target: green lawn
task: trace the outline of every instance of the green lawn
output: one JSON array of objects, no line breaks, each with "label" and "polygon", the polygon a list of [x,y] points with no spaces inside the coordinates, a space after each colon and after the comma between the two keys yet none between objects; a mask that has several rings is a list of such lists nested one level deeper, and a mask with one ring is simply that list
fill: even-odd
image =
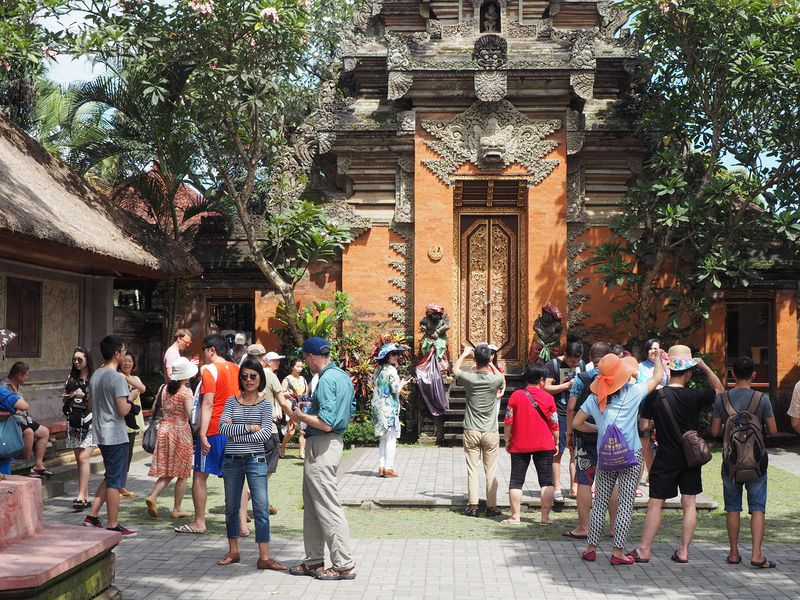
[{"label": "green lawn", "polygon": [[[523,512],[521,526],[505,526],[498,524],[500,519],[472,518],[461,515],[459,511],[442,509],[346,509],[352,536],[358,538],[392,538],[521,539],[563,540],[561,532],[576,525],[577,517],[574,511],[552,514],[554,525],[547,527],[538,524],[539,512]],[[770,467],[767,519],[767,542],[796,542],[800,534],[800,478],[776,467]],[[283,538],[302,538],[302,504],[301,489],[302,463],[298,458],[280,460],[278,472],[270,479],[270,502],[281,510],[271,521],[272,535]],[[142,499],[123,501],[120,520],[128,526],[173,527],[168,511],[171,495],[171,486],[162,495],[160,501],[161,511],[168,519],[152,520],[146,513]],[[716,511],[699,513],[696,541],[726,543],[725,514],[721,509]],[[209,481],[209,531],[224,535],[224,499],[221,479],[211,477]],[[721,462],[719,449],[714,449],[714,460],[703,468],[705,493],[722,505],[722,483],[719,475]],[[675,541],[679,536],[681,517],[679,512],[666,511],[658,541]],[[640,536],[645,512],[637,510],[628,545]],[[742,543],[748,543],[749,520],[744,512]],[[188,494],[183,507],[191,511],[191,499]]]}]

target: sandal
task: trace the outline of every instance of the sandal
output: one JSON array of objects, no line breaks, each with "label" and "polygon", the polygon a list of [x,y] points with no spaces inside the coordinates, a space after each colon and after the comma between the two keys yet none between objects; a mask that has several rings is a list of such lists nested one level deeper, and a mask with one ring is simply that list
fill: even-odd
[{"label": "sandal", "polygon": [[356,578],[355,566],[347,570],[342,570],[332,567],[317,573],[315,577],[319,580],[329,581],[340,580],[352,580]]},{"label": "sandal", "polygon": [[76,511],[84,510],[89,507],[89,503],[87,500],[79,499],[75,499],[72,503],[72,508]]},{"label": "sandal", "polygon": [[197,530],[193,528],[190,524],[184,524],[174,528],[174,531],[178,533],[199,534],[204,534],[207,532],[204,530]]},{"label": "sandal", "polygon": [[588,538],[588,535],[583,535],[577,534],[570,530],[571,531],[562,532],[562,536],[574,539],[585,540]]},{"label": "sandal", "polygon": [[639,554],[637,549],[634,549],[634,550],[626,555],[626,556],[631,558],[637,563],[649,563],[651,559],[647,559],[641,558]]},{"label": "sandal", "polygon": [[229,552],[221,559],[216,562],[217,565],[222,566],[226,566],[231,564],[240,562],[240,553],[231,553]]},{"label": "sandal", "polygon": [[729,554],[726,558],[726,562],[729,564],[740,564],[742,560],[740,555],[737,559],[733,559]]},{"label": "sandal", "polygon": [[751,559],[751,566],[760,569],[773,569],[777,567],[776,563],[768,560],[769,559],[764,558],[763,562],[753,561]]},{"label": "sandal", "polygon": [[52,471],[51,471],[46,468],[41,469],[31,468],[30,473],[31,476],[50,479],[54,475]]},{"label": "sandal", "polygon": [[153,518],[158,518],[158,515],[156,503],[150,497],[146,497],[145,500],[148,515]]},{"label": "sandal", "polygon": [[271,558],[264,560],[258,558],[256,568],[261,569],[277,571],[287,571],[287,568],[277,561]]},{"label": "sandal", "polygon": [[289,574],[296,576],[305,576],[316,577],[317,573],[321,571],[325,565],[319,564],[311,566],[307,566],[305,563],[301,563],[288,569]]},{"label": "sandal", "polygon": [[680,559],[678,556],[678,550],[676,549],[673,553],[671,557],[672,561],[677,563],[684,564],[689,562],[688,558],[686,559]]},{"label": "sandal", "polygon": [[521,524],[521,520],[512,520],[510,518],[500,521],[500,524],[507,525],[519,525]]}]

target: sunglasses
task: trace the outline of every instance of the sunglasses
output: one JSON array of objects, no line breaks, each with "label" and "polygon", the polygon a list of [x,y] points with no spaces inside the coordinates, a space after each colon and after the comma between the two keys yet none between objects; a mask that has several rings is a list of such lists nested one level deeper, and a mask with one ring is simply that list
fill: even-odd
[{"label": "sunglasses", "polygon": [[244,381],[254,380],[258,380],[260,376],[256,373],[246,373],[240,375],[240,379]]}]

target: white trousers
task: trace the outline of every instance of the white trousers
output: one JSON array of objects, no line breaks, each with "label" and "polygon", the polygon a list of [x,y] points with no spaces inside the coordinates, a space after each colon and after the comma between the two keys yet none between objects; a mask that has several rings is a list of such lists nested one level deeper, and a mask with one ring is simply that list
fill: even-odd
[{"label": "white trousers", "polygon": [[397,439],[399,436],[398,430],[393,427],[389,429],[381,436],[379,446],[379,467],[387,469],[393,469],[394,465],[396,450]]}]

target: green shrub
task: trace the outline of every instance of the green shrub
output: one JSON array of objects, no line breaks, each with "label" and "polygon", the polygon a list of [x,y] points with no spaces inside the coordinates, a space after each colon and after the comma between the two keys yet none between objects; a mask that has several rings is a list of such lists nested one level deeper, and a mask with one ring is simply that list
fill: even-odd
[{"label": "green shrub", "polygon": [[355,444],[360,446],[369,445],[376,445],[379,441],[377,436],[374,433],[374,426],[371,417],[368,413],[362,413],[356,415],[342,435],[344,446],[348,448]]}]

